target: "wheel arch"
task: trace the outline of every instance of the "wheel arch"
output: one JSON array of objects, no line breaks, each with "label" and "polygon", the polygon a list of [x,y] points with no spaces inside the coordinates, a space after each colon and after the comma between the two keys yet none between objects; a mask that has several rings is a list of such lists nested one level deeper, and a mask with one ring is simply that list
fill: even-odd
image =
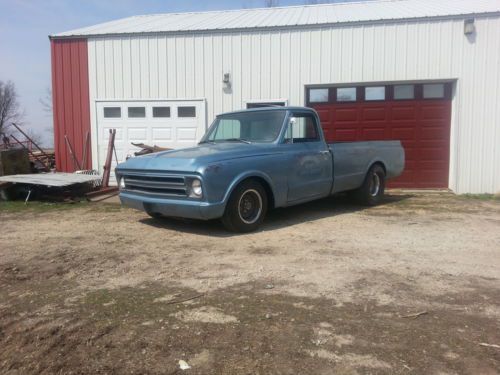
[{"label": "wheel arch", "polygon": [[386,176],[387,176],[387,169],[385,164],[382,160],[378,159],[375,159],[368,164],[368,167],[365,172],[365,177],[371,169],[376,165],[380,165],[383,169]]},{"label": "wheel arch", "polygon": [[273,186],[272,181],[269,176],[261,172],[257,171],[252,172],[248,172],[244,174],[239,176],[235,179],[233,181],[230,186],[226,192],[223,200],[224,202],[224,206],[226,205],[231,195],[236,188],[238,186],[242,183],[249,180],[255,180],[259,182],[263,187],[266,192],[268,203],[269,208],[275,208],[275,194]]}]

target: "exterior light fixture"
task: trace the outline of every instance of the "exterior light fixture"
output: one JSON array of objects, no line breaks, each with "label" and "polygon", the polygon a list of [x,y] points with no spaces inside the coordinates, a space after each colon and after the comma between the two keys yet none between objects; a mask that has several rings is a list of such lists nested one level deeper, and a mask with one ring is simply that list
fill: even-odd
[{"label": "exterior light fixture", "polygon": [[226,89],[230,89],[231,87],[230,73],[224,73],[222,81]]},{"label": "exterior light fixture", "polygon": [[474,19],[466,19],[464,22],[464,35],[470,35],[474,34],[476,30],[475,27]]}]

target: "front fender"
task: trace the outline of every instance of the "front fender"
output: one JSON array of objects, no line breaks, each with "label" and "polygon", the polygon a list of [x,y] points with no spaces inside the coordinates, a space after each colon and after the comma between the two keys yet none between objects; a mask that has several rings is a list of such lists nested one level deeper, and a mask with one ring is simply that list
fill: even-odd
[{"label": "front fender", "polygon": [[250,170],[241,173],[234,178],[230,184],[224,195],[223,200],[224,205],[226,204],[235,188],[244,180],[250,178],[262,178],[269,186],[274,197],[276,197],[275,187],[271,178],[265,173],[261,171],[255,170]]}]

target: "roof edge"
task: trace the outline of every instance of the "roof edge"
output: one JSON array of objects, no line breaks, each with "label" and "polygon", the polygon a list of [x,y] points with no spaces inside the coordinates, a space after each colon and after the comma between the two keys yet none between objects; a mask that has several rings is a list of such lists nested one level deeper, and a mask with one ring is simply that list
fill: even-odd
[{"label": "roof edge", "polygon": [[[217,33],[229,33],[240,32],[263,31],[292,30],[309,29],[315,29],[329,27],[340,27],[352,25],[363,25],[392,24],[410,22],[420,22],[432,20],[440,21],[441,20],[453,20],[462,19],[470,17],[500,17],[500,11],[493,12],[469,13],[437,16],[415,17],[398,18],[375,20],[352,21],[342,22],[334,22],[313,24],[293,25],[231,28],[187,30],[165,31],[135,32],[111,33],[106,33],[63,35],[54,34],[48,35],[49,40],[80,39],[112,37],[140,36],[155,35],[186,35],[199,34],[208,32]],[[362,3],[368,1],[359,1]]]}]

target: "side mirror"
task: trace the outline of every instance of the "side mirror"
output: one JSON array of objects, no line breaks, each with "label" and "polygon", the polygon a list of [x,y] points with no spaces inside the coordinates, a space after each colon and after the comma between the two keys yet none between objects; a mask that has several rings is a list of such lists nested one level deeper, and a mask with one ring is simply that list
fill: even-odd
[{"label": "side mirror", "polygon": [[296,117],[290,117],[289,121],[285,135],[286,143],[293,143],[293,128],[297,121]]}]

